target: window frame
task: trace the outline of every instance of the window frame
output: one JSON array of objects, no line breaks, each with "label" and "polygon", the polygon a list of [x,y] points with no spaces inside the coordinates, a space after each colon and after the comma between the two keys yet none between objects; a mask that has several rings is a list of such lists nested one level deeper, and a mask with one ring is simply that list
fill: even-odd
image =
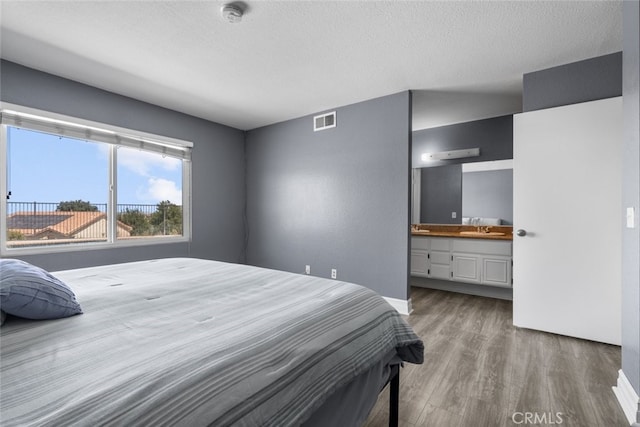
[{"label": "window frame", "polygon": [[[192,162],[190,158],[182,158],[182,200],[183,228],[181,236],[149,236],[143,239],[117,239],[117,152],[118,145],[89,138],[84,139],[96,143],[109,146],[108,168],[109,172],[107,210],[107,242],[74,243],[13,248],[7,247],[7,205],[8,185],[7,180],[9,159],[7,149],[8,127],[21,127],[14,124],[0,122],[0,167],[5,175],[0,178],[0,194],[2,198],[0,204],[0,256],[14,256],[63,252],[73,252],[89,250],[102,250],[111,248],[143,246],[192,242],[191,226],[192,178]],[[159,153],[157,147],[166,147],[170,150],[178,150],[190,153],[193,146],[192,142],[129,129],[64,115],[4,102],[0,102],[0,112],[6,112],[37,117],[50,122],[56,122],[81,129],[96,130],[146,142],[154,145],[155,150],[141,150]],[[64,137],[79,138],[59,132],[52,134]],[[43,131],[24,126],[24,130]]]}]

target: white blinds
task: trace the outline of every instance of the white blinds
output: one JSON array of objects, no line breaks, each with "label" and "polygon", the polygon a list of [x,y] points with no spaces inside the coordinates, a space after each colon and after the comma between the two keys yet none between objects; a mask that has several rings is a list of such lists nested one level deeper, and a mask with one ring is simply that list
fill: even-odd
[{"label": "white blinds", "polygon": [[0,113],[0,123],[6,125],[48,133],[77,139],[93,141],[135,148],[185,160],[191,160],[191,144],[187,142],[182,143],[157,140],[146,137],[126,134],[121,132],[54,119],[2,109]]}]

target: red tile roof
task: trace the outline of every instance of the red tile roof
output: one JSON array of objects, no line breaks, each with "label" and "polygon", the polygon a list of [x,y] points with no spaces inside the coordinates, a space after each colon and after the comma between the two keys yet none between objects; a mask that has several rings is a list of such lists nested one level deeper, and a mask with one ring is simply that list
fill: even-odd
[{"label": "red tile roof", "polygon": [[[67,237],[72,237],[79,232],[97,222],[106,218],[106,214],[102,212],[54,211],[47,211],[43,212],[17,212],[8,216],[7,221],[8,230],[18,232],[24,235],[35,235],[47,232],[63,235]],[[131,231],[132,227],[117,220],[118,227],[127,232]],[[12,222],[18,227],[11,227]]]}]

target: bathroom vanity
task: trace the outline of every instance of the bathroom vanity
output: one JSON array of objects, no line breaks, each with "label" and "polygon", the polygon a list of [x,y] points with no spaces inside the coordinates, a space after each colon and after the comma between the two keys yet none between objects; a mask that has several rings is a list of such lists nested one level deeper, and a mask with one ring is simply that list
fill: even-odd
[{"label": "bathroom vanity", "polygon": [[493,227],[482,229],[466,226],[443,226],[421,225],[412,229],[411,260],[411,275],[424,278],[509,288],[512,286],[512,227]]}]

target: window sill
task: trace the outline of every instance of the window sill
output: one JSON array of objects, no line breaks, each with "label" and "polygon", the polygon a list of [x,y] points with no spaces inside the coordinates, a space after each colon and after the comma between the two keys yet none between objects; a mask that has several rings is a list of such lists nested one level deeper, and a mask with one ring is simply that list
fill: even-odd
[{"label": "window sill", "polygon": [[190,242],[190,238],[183,236],[168,236],[164,237],[119,239],[118,241],[114,242],[77,243],[68,245],[34,246],[19,248],[20,247],[10,248],[3,248],[0,252],[0,256],[6,257],[55,253],[76,252],[92,250],[101,250],[131,247],[139,247]]}]

